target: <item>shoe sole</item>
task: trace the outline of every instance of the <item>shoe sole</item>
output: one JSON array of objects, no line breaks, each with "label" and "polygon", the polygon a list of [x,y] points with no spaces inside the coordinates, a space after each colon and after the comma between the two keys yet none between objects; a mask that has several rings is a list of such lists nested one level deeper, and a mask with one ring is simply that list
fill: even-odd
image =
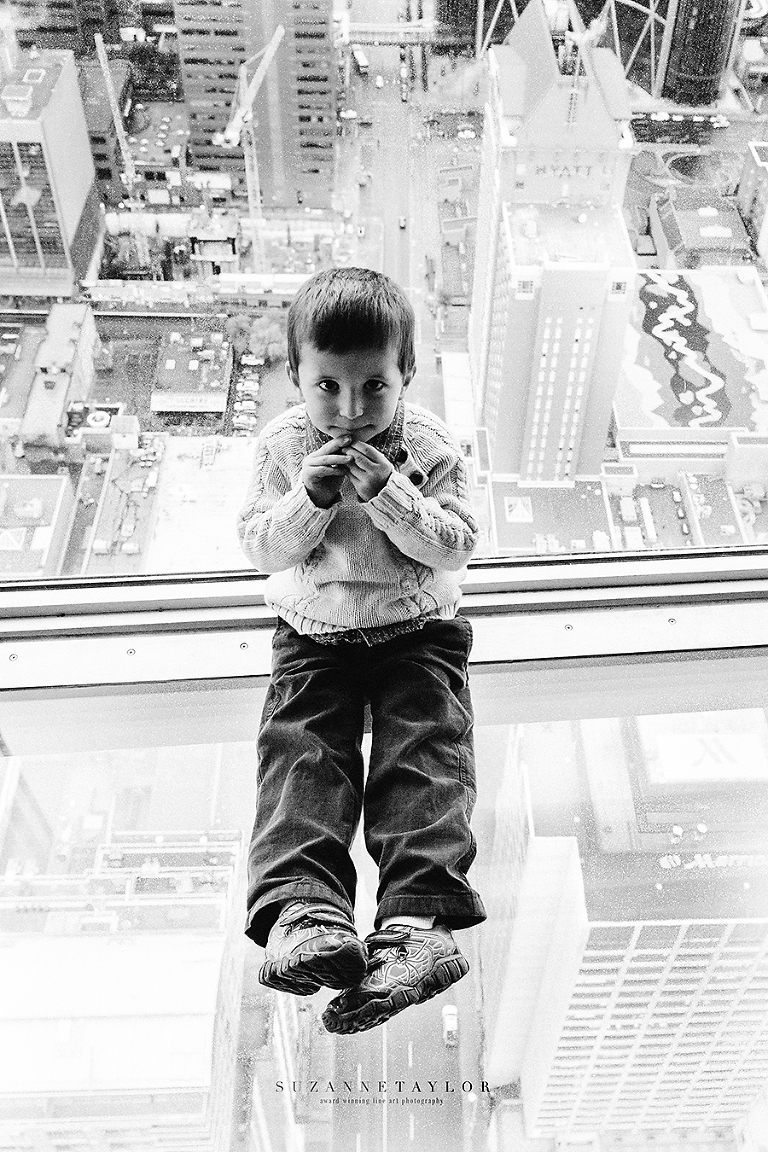
[{"label": "shoe sole", "polygon": [[380,1025],[407,1008],[427,1001],[464,977],[469,972],[469,964],[463,955],[459,954],[439,960],[433,969],[414,986],[397,988],[384,999],[372,999],[355,1011],[344,1016],[331,1015],[327,1009],[323,1016],[323,1022],[327,1031],[339,1034],[350,1034],[364,1031]]},{"label": "shoe sole", "polygon": [[269,960],[262,966],[258,978],[262,984],[273,989],[301,996],[312,995],[324,986],[336,990],[345,990],[359,983],[366,974],[366,956],[356,941],[333,952],[295,952],[278,963]]}]

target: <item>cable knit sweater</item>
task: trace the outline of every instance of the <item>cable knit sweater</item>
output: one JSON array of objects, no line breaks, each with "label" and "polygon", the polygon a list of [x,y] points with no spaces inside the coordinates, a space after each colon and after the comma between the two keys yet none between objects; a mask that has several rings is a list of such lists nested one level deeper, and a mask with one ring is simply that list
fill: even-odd
[{"label": "cable knit sweater", "polygon": [[326,509],[315,506],[300,480],[300,469],[307,450],[308,426],[304,404],[295,406],[269,423],[257,439],[254,469],[246,501],[239,518],[238,529],[243,550],[257,569],[270,575],[264,590],[266,603],[299,632],[309,635],[391,625],[425,616],[453,618],[460,599],[460,584],[477,541],[477,526],[471,511],[462,456],[442,422],[428,410],[406,402],[401,453],[382,491],[365,503],[359,500],[350,479],[345,479],[336,502]]}]

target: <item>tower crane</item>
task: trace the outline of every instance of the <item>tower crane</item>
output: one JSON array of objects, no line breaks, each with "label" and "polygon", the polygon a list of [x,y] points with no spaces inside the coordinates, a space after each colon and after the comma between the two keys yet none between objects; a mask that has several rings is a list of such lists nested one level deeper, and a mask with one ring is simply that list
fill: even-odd
[{"label": "tower crane", "polygon": [[[242,147],[244,155],[249,214],[253,236],[252,249],[255,270],[261,269],[264,264],[261,197],[253,118],[253,103],[264,79],[267,70],[285,33],[284,25],[278,25],[271,39],[265,48],[240,65],[237,86],[230,120],[223,132],[214,136],[214,143],[227,148]],[[257,61],[261,60],[250,83],[247,78],[248,67]]]},{"label": "tower crane", "polygon": [[[132,211],[140,210],[141,204],[135,194],[135,187],[138,177],[119,108],[102,35],[95,32],[94,38],[97,55],[103,76],[110,107],[122,158],[128,192],[129,206]],[[149,265],[149,246],[147,236],[142,230],[137,228],[134,233],[138,260],[143,265]]]}]

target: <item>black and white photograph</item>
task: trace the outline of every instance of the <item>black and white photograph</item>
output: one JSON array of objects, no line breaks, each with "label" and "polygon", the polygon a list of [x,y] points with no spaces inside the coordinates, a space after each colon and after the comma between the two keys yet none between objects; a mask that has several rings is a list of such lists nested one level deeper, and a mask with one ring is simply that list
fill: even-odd
[{"label": "black and white photograph", "polygon": [[768,0],[0,0],[0,1152],[768,1152]]}]

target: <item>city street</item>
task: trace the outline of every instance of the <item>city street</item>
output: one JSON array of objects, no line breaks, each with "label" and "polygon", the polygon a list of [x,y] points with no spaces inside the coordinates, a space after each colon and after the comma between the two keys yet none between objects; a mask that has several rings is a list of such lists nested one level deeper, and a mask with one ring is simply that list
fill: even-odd
[{"label": "city street", "polygon": [[[473,66],[463,60],[455,70],[446,56],[427,58],[428,89],[425,93],[421,80],[421,49],[413,50],[413,69],[409,54],[403,63],[397,46],[366,46],[370,66],[367,78],[352,72],[346,107],[358,114],[340,141],[340,202],[354,213],[356,226],[364,228],[364,235],[358,239],[357,264],[383,270],[405,288],[416,310],[417,372],[408,398],[444,416],[442,380],[434,356],[439,347],[435,290],[442,285],[440,224],[438,214],[440,170],[468,163],[478,166],[480,139],[457,139],[455,133],[462,116],[451,117],[444,136],[430,130],[425,121],[448,107],[463,112],[450,98],[461,85],[452,79]],[[399,7],[397,0],[375,5],[371,0],[355,0],[351,14],[353,22],[395,22]],[[415,82],[410,85],[407,103],[401,99],[400,66],[404,63]],[[465,322],[459,326],[460,346],[464,347]],[[430,263],[436,270],[433,284],[427,274]],[[370,127],[359,124],[371,120]]]}]

